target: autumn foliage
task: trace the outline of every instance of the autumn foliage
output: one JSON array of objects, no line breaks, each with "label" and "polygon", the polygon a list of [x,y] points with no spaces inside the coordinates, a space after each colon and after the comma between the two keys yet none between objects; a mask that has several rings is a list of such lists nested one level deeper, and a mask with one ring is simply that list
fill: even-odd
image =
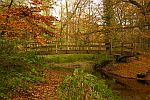
[{"label": "autumn foliage", "polygon": [[[54,21],[56,21],[56,18],[52,16],[48,16],[44,15],[41,14],[43,10],[45,10],[49,7],[42,5],[42,2],[38,0],[32,0],[32,2],[29,2],[33,5],[29,7],[21,5],[13,6],[12,4],[6,5],[1,5],[1,9],[2,9],[0,13],[0,32],[2,37],[2,35],[8,38],[12,38],[16,37],[23,38],[36,39],[40,42],[41,39],[41,42],[43,38],[42,35],[45,34],[52,36],[54,36],[57,34],[53,31],[55,30]],[[40,40],[39,39],[40,36]]]}]

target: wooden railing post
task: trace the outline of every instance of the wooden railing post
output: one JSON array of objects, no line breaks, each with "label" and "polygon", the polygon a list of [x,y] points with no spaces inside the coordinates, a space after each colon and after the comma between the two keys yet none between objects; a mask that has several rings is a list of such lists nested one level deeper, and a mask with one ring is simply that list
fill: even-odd
[{"label": "wooden railing post", "polygon": [[113,46],[112,39],[110,41],[110,55],[111,55],[113,50]]},{"label": "wooden railing post", "polygon": [[121,54],[123,54],[124,50],[124,44],[125,43],[121,42]]}]

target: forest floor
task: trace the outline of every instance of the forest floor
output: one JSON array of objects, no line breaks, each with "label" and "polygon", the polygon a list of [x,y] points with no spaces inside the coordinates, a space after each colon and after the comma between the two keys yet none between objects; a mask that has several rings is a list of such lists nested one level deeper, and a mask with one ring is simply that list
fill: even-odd
[{"label": "forest floor", "polygon": [[73,72],[75,68],[80,68],[84,66],[88,67],[89,68],[91,67],[93,63],[92,63],[88,61],[84,62],[78,62],[68,63],[52,64],[49,65],[50,67],[46,69],[44,73],[45,73],[45,77],[46,81],[45,83],[41,83],[34,86],[32,85],[30,86],[28,92],[20,95],[20,96],[14,98],[11,100],[58,100],[57,92],[57,88],[59,85],[67,75],[72,75]]},{"label": "forest floor", "polygon": [[57,92],[56,90],[61,81],[63,80],[65,76],[70,75],[71,75],[71,72],[63,70],[50,69],[50,70],[48,69],[44,71],[45,75],[44,74],[46,81],[46,82],[34,85],[32,85],[30,86],[28,91],[27,92],[27,93],[20,94],[19,96],[12,99],[13,100],[58,100],[58,97],[56,92]]}]

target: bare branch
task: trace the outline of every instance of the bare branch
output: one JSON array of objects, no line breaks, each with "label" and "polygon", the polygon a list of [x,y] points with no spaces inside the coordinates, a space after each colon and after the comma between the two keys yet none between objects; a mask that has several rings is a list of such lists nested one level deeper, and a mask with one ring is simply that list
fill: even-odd
[{"label": "bare branch", "polygon": [[9,3],[8,9],[10,9],[13,3],[13,0],[11,0],[10,5]]}]

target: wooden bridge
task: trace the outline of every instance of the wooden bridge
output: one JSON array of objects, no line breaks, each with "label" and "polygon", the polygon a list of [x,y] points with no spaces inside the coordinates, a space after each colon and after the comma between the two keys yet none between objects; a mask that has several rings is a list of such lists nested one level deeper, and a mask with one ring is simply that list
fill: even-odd
[{"label": "wooden bridge", "polygon": [[41,45],[37,42],[31,42],[27,45],[27,49],[28,51],[33,50],[37,52],[37,54],[43,55],[54,54],[87,54],[104,53],[114,54],[116,53],[123,54],[125,52],[136,52],[140,51],[149,52],[150,50],[150,44],[131,43],[123,43],[119,42],[112,44],[110,43],[106,45],[104,42],[100,43],[93,43],[82,45],[83,44],[78,45],[74,43],[73,45],[73,43],[67,44],[56,44],[48,43],[44,45]]}]

